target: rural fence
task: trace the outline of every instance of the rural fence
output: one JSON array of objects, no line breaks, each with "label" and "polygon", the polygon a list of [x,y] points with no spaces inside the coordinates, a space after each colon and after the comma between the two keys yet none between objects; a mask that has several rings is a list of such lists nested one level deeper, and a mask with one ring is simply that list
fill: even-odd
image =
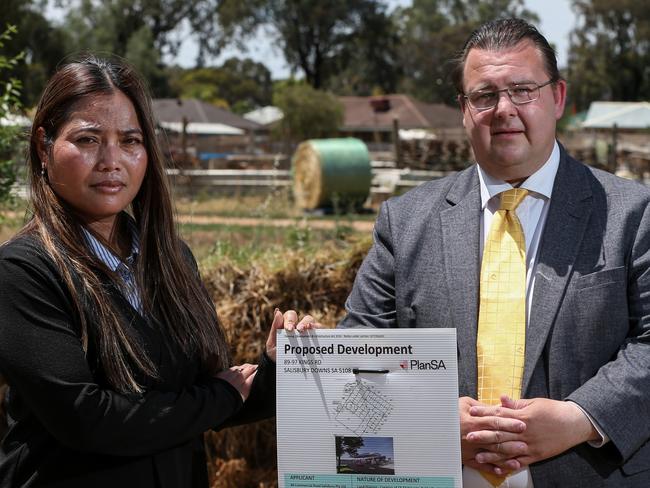
[{"label": "rural fence", "polygon": [[[294,184],[291,170],[267,169],[242,169],[238,170],[226,169],[168,169],[167,173],[174,187],[182,193],[230,193],[269,191],[290,187]],[[388,195],[417,186],[426,181],[444,176],[448,173],[441,171],[412,170],[407,168],[382,168],[372,167],[372,179],[370,191],[371,195]]]}]

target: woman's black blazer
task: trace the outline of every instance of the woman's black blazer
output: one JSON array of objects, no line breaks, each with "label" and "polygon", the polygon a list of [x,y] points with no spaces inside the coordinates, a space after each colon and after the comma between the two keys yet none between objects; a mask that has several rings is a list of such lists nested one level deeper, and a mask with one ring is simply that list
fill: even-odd
[{"label": "woman's black blazer", "polygon": [[275,403],[275,366],[266,356],[262,359],[251,395],[244,406],[238,392],[225,381],[200,375],[198,359],[166,346],[156,324],[143,319],[106,279],[106,296],[159,368],[159,379],[147,381],[145,394],[120,394],[109,388],[92,346],[84,354],[71,297],[62,281],[60,272],[33,238],[21,237],[0,248],[0,371],[10,385],[5,401],[9,417],[9,430],[0,447],[0,488],[35,487],[95,488],[112,487],[208,487],[202,433],[228,424],[272,415]]}]

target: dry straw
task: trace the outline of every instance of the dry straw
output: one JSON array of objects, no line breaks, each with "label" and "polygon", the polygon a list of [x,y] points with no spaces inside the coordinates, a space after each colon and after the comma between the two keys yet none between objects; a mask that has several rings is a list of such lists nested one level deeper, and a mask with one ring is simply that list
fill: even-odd
[{"label": "dry straw", "polygon": [[[357,271],[369,247],[368,238],[344,250],[325,248],[319,255],[309,257],[297,252],[287,252],[284,267],[270,271],[263,263],[253,263],[245,269],[226,262],[210,270],[203,270],[203,278],[214,300],[228,340],[233,348],[233,363],[256,362],[262,352],[276,306],[283,311],[293,309],[300,313],[309,313],[326,326],[333,326],[344,316],[344,303],[350,291]],[[277,486],[275,420],[266,421],[228,429],[221,432],[205,434],[211,488],[267,488]]]},{"label": "dry straw", "polygon": [[293,159],[294,183],[294,197],[299,208],[308,209],[312,209],[317,208],[323,199],[323,190],[321,160],[319,154],[313,147],[309,141],[299,144]]},{"label": "dry straw", "polygon": [[366,199],[370,191],[372,176],[370,158],[366,145],[361,140],[353,138],[339,138],[337,139],[314,139],[305,141],[299,145],[292,159],[294,178],[294,196],[297,206],[304,209],[331,208],[345,209],[359,207]]}]

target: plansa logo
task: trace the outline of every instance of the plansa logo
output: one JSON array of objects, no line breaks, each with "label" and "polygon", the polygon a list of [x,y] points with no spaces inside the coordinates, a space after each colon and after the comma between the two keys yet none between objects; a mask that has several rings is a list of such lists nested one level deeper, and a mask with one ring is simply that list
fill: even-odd
[{"label": "plansa logo", "polygon": [[446,366],[443,360],[433,359],[429,361],[411,360],[401,360],[399,364],[401,370],[425,370],[436,371],[440,369],[446,370]]}]

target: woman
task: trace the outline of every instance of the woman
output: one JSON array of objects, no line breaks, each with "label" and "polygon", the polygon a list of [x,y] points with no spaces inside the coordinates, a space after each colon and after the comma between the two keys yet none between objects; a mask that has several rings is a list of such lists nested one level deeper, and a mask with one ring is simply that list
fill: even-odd
[{"label": "woman", "polygon": [[[272,415],[274,407],[274,375],[275,329],[283,327],[283,315],[276,311],[266,353],[258,366],[246,364],[228,369],[228,349],[211,300],[202,286],[191,251],[178,240],[172,218],[172,205],[156,137],[149,98],[138,76],[127,65],[89,57],[62,67],[48,83],[36,112],[30,137],[31,219],[15,238],[0,249],[0,370],[10,384],[6,400],[11,425],[0,450],[0,487],[112,487],[116,486],[161,487],[208,486],[201,433],[208,429]],[[299,325],[309,327],[310,316]]]}]

